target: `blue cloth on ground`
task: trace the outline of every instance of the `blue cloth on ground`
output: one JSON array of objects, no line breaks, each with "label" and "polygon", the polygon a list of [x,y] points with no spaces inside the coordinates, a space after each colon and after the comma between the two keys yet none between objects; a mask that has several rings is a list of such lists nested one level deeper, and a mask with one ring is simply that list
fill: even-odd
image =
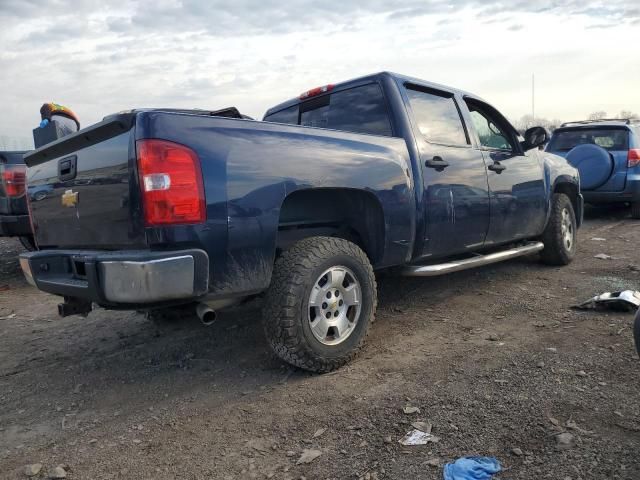
[{"label": "blue cloth on ground", "polygon": [[446,464],[444,468],[444,480],[489,480],[495,474],[501,470],[501,465],[497,459],[490,457],[462,457],[452,463]]}]

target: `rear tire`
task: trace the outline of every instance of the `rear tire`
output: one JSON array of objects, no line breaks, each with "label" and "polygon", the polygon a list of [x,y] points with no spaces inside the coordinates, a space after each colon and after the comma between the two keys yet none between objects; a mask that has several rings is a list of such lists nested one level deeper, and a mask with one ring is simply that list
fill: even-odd
[{"label": "rear tire", "polygon": [[544,244],[544,248],[541,252],[541,258],[544,263],[551,265],[567,265],[572,261],[576,253],[577,241],[577,226],[574,209],[571,201],[567,195],[560,193],[555,193],[552,199],[551,212],[549,220],[541,239]]},{"label": "rear tire", "polygon": [[634,219],[640,219],[640,202],[635,202],[631,204],[631,217]]},{"label": "rear tire", "polygon": [[263,325],[267,339],[278,357],[299,368],[322,373],[337,369],[351,360],[362,346],[374,319],[377,302],[376,283],[372,267],[365,253],[355,244],[343,239],[328,237],[311,237],[298,242],[280,256],[275,263],[271,286],[267,292],[263,309]]}]

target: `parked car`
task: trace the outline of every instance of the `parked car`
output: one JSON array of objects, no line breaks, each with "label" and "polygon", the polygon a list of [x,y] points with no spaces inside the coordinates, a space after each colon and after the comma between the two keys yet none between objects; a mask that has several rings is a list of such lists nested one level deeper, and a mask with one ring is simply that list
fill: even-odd
[{"label": "parked car", "polygon": [[640,219],[640,121],[622,120],[591,120],[565,123],[555,130],[546,149],[547,151],[564,157],[579,170],[581,179],[581,188],[586,202],[591,204],[620,203],[630,204],[633,218]]},{"label": "parked car", "polygon": [[[262,122],[202,111],[136,110],[115,115],[26,155],[31,183],[53,185],[52,193],[31,207],[39,251],[21,255],[20,263],[28,280],[41,290],[64,297],[59,314],[87,314],[95,303],[106,308],[154,311],[191,303],[206,324],[216,319],[214,311],[264,293],[263,325],[272,349],[284,360],[311,371],[326,372],[345,364],[362,345],[375,316],[377,298],[374,270],[391,269],[404,275],[432,276],[539,252],[544,263],[563,266],[574,258],[583,205],[577,170],[561,158],[537,149],[548,138],[545,129],[532,128],[521,138],[503,115],[479,97],[451,88],[392,73],[380,73],[312,90],[268,110]],[[116,177],[127,181],[94,181]]]},{"label": "parked car", "polygon": [[0,151],[0,237],[18,237],[23,245],[30,250],[34,249],[31,227],[28,212],[26,193],[26,166],[23,160],[24,151]]}]

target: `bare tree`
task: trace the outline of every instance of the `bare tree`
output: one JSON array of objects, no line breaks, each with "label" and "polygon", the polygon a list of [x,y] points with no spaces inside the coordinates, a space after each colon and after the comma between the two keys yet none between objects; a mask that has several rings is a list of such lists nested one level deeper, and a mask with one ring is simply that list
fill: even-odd
[{"label": "bare tree", "polygon": [[619,118],[623,119],[627,119],[636,120],[640,119],[640,115],[631,111],[626,110],[622,110],[619,115]]},{"label": "bare tree", "polygon": [[554,130],[561,125],[562,121],[558,119],[549,120],[549,119],[542,117],[534,117],[529,114],[525,114],[519,120],[514,121],[514,125],[519,132],[522,133],[527,129],[534,126],[541,126],[552,132]]},{"label": "bare tree", "polygon": [[590,120],[598,120],[602,119],[607,118],[607,113],[604,111],[596,111],[592,113],[588,116],[589,121]]}]

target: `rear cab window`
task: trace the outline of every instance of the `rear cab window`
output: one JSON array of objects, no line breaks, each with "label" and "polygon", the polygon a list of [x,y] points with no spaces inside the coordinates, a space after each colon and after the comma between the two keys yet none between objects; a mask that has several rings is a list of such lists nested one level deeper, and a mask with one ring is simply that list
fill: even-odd
[{"label": "rear cab window", "polygon": [[596,128],[580,128],[556,130],[553,135],[546,150],[550,151],[567,152],[579,145],[586,144],[595,144],[609,151],[625,151],[629,149],[629,130],[625,128],[605,127],[600,127]]},{"label": "rear cab window", "polygon": [[381,89],[377,83],[368,84],[334,92],[328,95],[319,96],[265,116],[264,121],[301,125],[305,126],[384,136],[392,136],[391,123],[386,102]]}]

